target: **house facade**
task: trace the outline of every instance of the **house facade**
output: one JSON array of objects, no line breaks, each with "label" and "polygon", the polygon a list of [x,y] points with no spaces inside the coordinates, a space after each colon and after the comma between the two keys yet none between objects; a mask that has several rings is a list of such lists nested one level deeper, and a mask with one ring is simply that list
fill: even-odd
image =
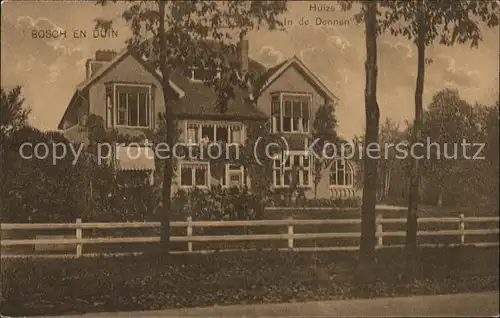
[{"label": "house facade", "polygon": [[[334,94],[295,56],[269,69],[248,57],[248,40],[243,40],[239,45],[238,63],[242,73],[249,70],[261,75],[251,90],[237,89],[234,97],[228,102],[227,111],[221,113],[216,106],[217,95],[214,89],[203,83],[203,73],[194,68],[172,71],[167,97],[175,113],[181,141],[192,143],[209,142],[222,142],[236,144],[246,144],[248,136],[247,122],[261,122],[263,129],[269,129],[269,133],[282,136],[289,146],[283,158],[273,163],[272,189],[284,189],[292,187],[292,173],[299,176],[294,183],[303,190],[307,197],[347,199],[359,195],[359,190],[354,187],[355,168],[350,162],[339,159],[321,171],[322,176],[317,185],[313,185],[313,156],[306,152],[308,142],[312,142],[312,126],[317,109],[324,104],[339,102]],[[125,50],[119,53],[112,51],[97,51],[93,59],[88,60],[86,66],[86,79],[78,85],[62,117],[58,128],[64,131],[65,136],[72,142],[85,142],[86,135],[82,119],[92,114],[102,118],[105,127],[130,136],[143,136],[146,132],[159,128],[159,115],[164,112],[164,98],[161,86],[161,74],[149,66],[146,61]],[[209,160],[190,160],[178,159],[173,185],[173,194],[177,189],[206,188],[215,185],[226,187],[247,185],[252,188],[252,175],[246,175],[243,166],[228,163],[222,172],[214,173]],[[147,147],[147,140],[143,140],[142,150],[131,156],[134,151],[125,146],[118,149],[115,154],[116,170],[121,171],[144,170],[153,174],[156,169],[154,159]]]}]

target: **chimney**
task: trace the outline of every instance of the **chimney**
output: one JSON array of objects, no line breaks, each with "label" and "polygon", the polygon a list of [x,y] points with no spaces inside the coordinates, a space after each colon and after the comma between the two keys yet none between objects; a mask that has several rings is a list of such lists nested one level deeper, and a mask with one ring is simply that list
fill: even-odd
[{"label": "chimney", "polygon": [[95,54],[95,60],[97,61],[108,62],[112,60],[117,54],[117,52],[112,50],[97,50]]},{"label": "chimney", "polygon": [[99,69],[108,62],[112,60],[117,54],[117,52],[112,50],[97,50],[95,53],[95,59],[88,59],[86,65],[86,72],[87,78],[89,78],[93,76],[98,70]]},{"label": "chimney", "polygon": [[249,63],[248,53],[249,49],[249,44],[248,40],[244,37],[240,37],[240,41],[238,44],[238,56],[240,64],[240,67],[243,74],[247,72],[248,71]]}]

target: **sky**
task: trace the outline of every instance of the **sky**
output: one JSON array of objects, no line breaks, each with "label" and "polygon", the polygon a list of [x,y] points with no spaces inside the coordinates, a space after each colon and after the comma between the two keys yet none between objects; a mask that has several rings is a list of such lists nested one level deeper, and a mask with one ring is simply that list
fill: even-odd
[{"label": "sky", "polygon": [[[30,122],[36,127],[43,130],[55,130],[77,84],[85,79],[85,62],[99,49],[122,50],[131,32],[121,17],[125,3],[112,4],[104,7],[96,6],[94,2],[54,1],[26,2],[2,1],[1,54],[1,86],[7,88],[21,84],[26,103],[31,109]],[[296,54],[340,100],[336,113],[339,123],[338,132],[348,138],[364,132],[364,95],[365,77],[364,66],[365,56],[364,27],[355,23],[352,18],[354,12],[340,12],[337,7],[331,12],[317,12],[314,7],[335,6],[335,1],[293,1],[288,3],[288,12],[282,17],[288,21],[285,31],[254,30],[249,35],[250,57],[269,67]],[[427,49],[427,56],[434,62],[426,67],[425,78],[424,105],[428,105],[434,93],[445,88],[458,89],[461,97],[472,103],[492,104],[498,97],[499,77],[499,28],[490,29],[483,27],[482,32],[483,40],[477,49],[471,49],[467,44],[450,47],[435,45]],[[414,96],[417,64],[416,49],[413,44],[405,39],[385,35],[378,38],[378,100],[382,121],[388,117],[404,126],[405,120],[413,120]],[[92,33],[95,18],[115,19],[113,27],[118,31],[118,36],[107,38],[93,38]],[[66,30],[66,37],[54,39],[33,37],[32,30],[48,30]],[[315,25],[319,21],[332,20],[336,25]],[[87,31],[87,38],[74,37],[75,32]]]}]

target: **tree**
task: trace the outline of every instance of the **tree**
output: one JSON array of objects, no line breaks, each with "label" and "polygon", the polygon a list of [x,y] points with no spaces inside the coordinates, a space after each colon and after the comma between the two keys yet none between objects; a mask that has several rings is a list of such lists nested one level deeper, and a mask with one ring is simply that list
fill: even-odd
[{"label": "tree", "polygon": [[[365,86],[365,117],[366,119],[363,155],[364,155],[363,165],[363,193],[361,215],[360,263],[367,265],[374,261],[374,255],[376,242],[375,227],[375,209],[377,197],[377,159],[366,155],[368,147],[373,144],[378,144],[379,120],[380,114],[377,99],[377,38],[380,31],[380,22],[376,17],[380,15],[379,8],[379,1],[359,1],[361,4],[361,10],[353,16],[358,23],[364,20],[365,28],[365,45],[366,49],[365,72],[366,79]],[[353,1],[341,1],[340,3],[342,10],[351,10],[353,6]]]},{"label": "tree", "polygon": [[[499,165],[499,113],[500,103],[498,99],[494,106],[485,106],[485,116],[483,117],[484,129],[486,136],[485,156],[492,166],[498,169]],[[495,174],[497,176],[499,175]]]},{"label": "tree", "polygon": [[313,182],[315,199],[317,196],[317,189],[322,177],[323,170],[330,164],[330,160],[326,160],[323,152],[327,143],[333,143],[337,144],[338,138],[336,131],[337,125],[337,120],[335,114],[335,106],[332,104],[326,104],[318,107],[313,124],[313,142],[315,142],[314,147],[317,157],[315,155],[312,162],[313,166]]},{"label": "tree", "polygon": [[488,175],[493,177],[491,192],[489,203],[492,208],[496,209],[497,216],[499,212],[498,201],[499,203],[499,152],[499,118],[500,120],[499,113],[500,103],[498,99],[494,106],[486,107],[486,115],[484,119],[485,133],[486,134],[485,139],[486,140],[485,153],[486,160],[489,164],[491,173]]},{"label": "tree", "polygon": [[17,157],[15,153],[10,149],[12,136],[16,132],[27,125],[28,117],[30,109],[24,106],[24,99],[21,94],[21,86],[17,86],[10,90],[4,88],[0,88],[0,168],[0,181],[2,184],[2,192],[1,201],[2,211],[5,211],[4,200],[6,192],[5,184],[6,184],[10,169],[7,168],[7,164]]},{"label": "tree", "polygon": [[[130,50],[141,57],[145,57],[154,69],[158,69],[161,74],[165,108],[166,130],[166,141],[169,149],[173,149],[176,121],[169,99],[169,84],[171,72],[179,67],[183,68],[195,66],[205,68],[210,77],[206,84],[213,86],[217,93],[218,99],[217,105],[222,112],[226,110],[228,101],[234,97],[234,91],[237,86],[246,88],[252,77],[251,73],[240,72],[229,56],[236,53],[236,45],[229,42],[235,39],[241,39],[251,30],[265,24],[272,30],[282,27],[282,23],[276,18],[286,10],[286,1],[231,1],[225,2],[209,1],[132,1],[131,6],[123,12],[123,17],[130,25],[133,35],[127,42]],[[164,162],[161,239],[163,247],[162,251],[168,254],[170,237],[171,186],[173,175],[173,159],[170,155]],[[113,23],[98,18],[96,28],[110,28]],[[99,4],[105,4],[106,0],[99,0]],[[217,77],[219,71],[221,76]]]},{"label": "tree", "polygon": [[[425,64],[431,62],[425,55],[427,46],[431,45],[438,37],[440,44],[451,46],[457,43],[462,44],[471,41],[471,47],[477,47],[481,37],[481,32],[476,19],[484,21],[488,27],[498,26],[498,12],[499,4],[495,2],[484,2],[463,0],[457,1],[428,1],[424,0],[412,1],[384,1],[385,15],[382,25],[383,32],[389,30],[392,35],[406,37],[414,42],[417,48],[418,59],[417,66],[417,76],[415,92],[415,116],[412,135],[412,143],[420,142],[422,125]],[[419,192],[420,174],[419,159],[413,158],[410,176],[410,187],[407,219],[406,246],[409,254],[414,255],[417,247],[417,214],[419,199]]]},{"label": "tree", "polygon": [[[432,182],[438,190],[432,189],[438,196],[437,200],[442,202],[444,195],[451,192],[453,187],[459,182],[456,178],[464,159],[461,151],[456,151],[452,146],[461,144],[463,139],[469,142],[478,142],[474,138],[474,131],[476,128],[474,122],[472,105],[461,99],[457,90],[445,89],[435,94],[425,114],[425,120],[422,129],[422,137],[427,138],[434,143],[438,145],[438,149],[428,147],[432,152],[429,157],[422,161],[422,169],[423,177],[432,177]],[[458,197],[453,200],[458,202]],[[449,156],[448,159],[443,156]]]},{"label": "tree", "polygon": [[[365,135],[365,149],[372,144],[378,144],[379,120],[380,115],[377,99],[377,34],[378,30],[377,13],[377,1],[363,2],[364,12],[366,46],[366,54],[365,71],[366,75],[365,94],[365,116],[366,120]],[[361,227],[362,231],[360,243],[360,261],[368,263],[373,260],[376,241],[375,230],[375,217],[377,174],[377,159],[367,155],[365,150],[363,192],[362,213]]]},{"label": "tree", "polygon": [[[73,222],[77,217],[81,217],[87,196],[86,187],[81,181],[84,177],[82,173],[86,169],[81,165],[82,161],[76,159],[68,148],[65,155],[61,147],[63,143],[67,148],[69,143],[60,132],[42,132],[30,126],[26,126],[12,132],[6,144],[5,151],[8,155],[8,160],[1,163],[0,175],[2,184],[0,197],[2,209],[2,222]],[[46,156],[42,157],[34,155],[35,151],[33,145],[43,144],[57,152],[57,159],[53,151],[49,151]],[[31,144],[31,146],[20,148],[23,144]]]},{"label": "tree", "polygon": [[27,125],[28,117],[31,109],[24,107],[24,99],[21,95],[21,86],[16,86],[10,91],[0,87],[1,100],[0,109],[0,132],[2,140],[9,134]]},{"label": "tree", "polygon": [[396,172],[399,167],[398,160],[396,160],[396,153],[394,146],[403,141],[402,134],[399,125],[387,117],[380,129],[379,135],[380,137],[379,143],[383,152],[383,157],[379,162],[379,172],[380,180],[378,190],[378,196],[380,200],[385,201],[391,200],[390,199],[391,182],[395,172]]},{"label": "tree", "polygon": [[[379,1],[361,1],[361,11],[355,15],[356,22],[364,21],[365,27],[365,45],[366,49],[365,72],[366,79],[365,86],[365,116],[366,122],[365,129],[363,159],[363,193],[361,213],[361,229],[360,252],[360,259],[361,263],[368,264],[374,260],[374,254],[376,242],[375,230],[375,209],[377,197],[377,159],[370,156],[366,156],[368,147],[372,144],[378,144],[379,120],[380,114],[377,99],[377,39],[379,32],[379,21],[377,20]],[[344,10],[352,8],[352,3],[343,1],[341,4]]]},{"label": "tree", "polygon": [[[378,164],[378,171],[377,196],[379,201],[383,201],[400,204],[401,199],[404,198],[404,193],[400,190],[405,189],[407,175],[406,170],[407,170],[408,160],[400,157],[404,154],[401,148],[408,139],[406,135],[406,131],[400,129],[400,125],[396,123],[391,119],[387,117],[380,128],[379,135],[379,143],[382,154]],[[359,186],[363,185],[363,156],[360,155],[364,146],[364,135],[360,136],[355,136],[352,141],[352,145],[354,145],[354,152],[352,157],[358,168],[358,173],[356,173],[355,184]]]},{"label": "tree", "polygon": [[[470,206],[489,205],[495,196],[493,191],[498,183],[498,166],[494,161],[495,154],[498,148],[498,126],[498,111],[495,117],[495,107],[477,105],[473,106],[466,101],[461,99],[457,90],[445,89],[435,94],[424,116],[425,120],[422,131],[423,138],[428,138],[433,144],[422,165],[423,178],[431,184],[426,186],[432,188],[428,192],[436,194],[432,199],[449,206],[465,205]],[[478,144],[485,144],[484,148],[480,153],[486,160],[474,157],[479,149]]]}]

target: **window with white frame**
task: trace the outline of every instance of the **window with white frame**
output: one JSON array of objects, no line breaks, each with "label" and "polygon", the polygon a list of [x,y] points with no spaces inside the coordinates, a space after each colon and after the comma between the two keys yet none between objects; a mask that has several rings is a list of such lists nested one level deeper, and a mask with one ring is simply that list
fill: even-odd
[{"label": "window with white frame", "polygon": [[209,142],[220,141],[228,143],[243,143],[242,126],[236,125],[214,124],[208,124],[186,123],[186,137],[188,142],[198,143],[203,140]]},{"label": "window with white frame", "polygon": [[273,165],[273,185],[276,187],[290,187],[295,184],[298,187],[309,187],[311,184],[311,159],[310,155],[304,154],[291,154],[282,156],[282,158],[274,160]]},{"label": "window with white frame", "polygon": [[282,132],[287,133],[308,133],[310,128],[310,117],[312,98],[311,94],[287,93],[276,93],[271,96],[272,133]]},{"label": "window with white frame", "polygon": [[199,141],[198,133],[199,127],[198,125],[194,124],[187,124],[186,138],[187,140],[185,141],[192,143],[198,143]]},{"label": "window with white frame", "polygon": [[152,112],[151,107],[151,86],[147,85],[138,85],[132,84],[126,85],[115,85],[116,106],[115,109],[115,124],[118,126],[122,126],[140,128],[151,128],[151,123]]},{"label": "window with white frame", "polygon": [[338,159],[333,162],[330,167],[329,182],[330,186],[334,187],[341,186],[353,186],[354,173],[352,166],[348,162],[344,160]]},{"label": "window with white frame", "polygon": [[180,183],[181,187],[208,187],[209,179],[209,167],[208,163],[200,163],[180,162]]},{"label": "window with white frame", "polygon": [[225,169],[225,174],[221,179],[221,185],[224,187],[241,187],[245,185],[244,167],[240,165],[234,164],[226,164]]}]

